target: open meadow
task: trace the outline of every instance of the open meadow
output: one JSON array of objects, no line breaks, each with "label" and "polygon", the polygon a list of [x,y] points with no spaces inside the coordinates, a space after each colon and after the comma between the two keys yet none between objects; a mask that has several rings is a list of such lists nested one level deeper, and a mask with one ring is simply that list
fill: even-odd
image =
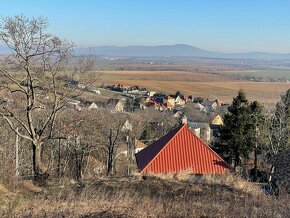
[{"label": "open meadow", "polygon": [[256,82],[236,80],[230,76],[206,73],[202,73],[174,71],[104,71],[100,80],[104,84],[120,83],[126,85],[136,85],[147,88],[149,90],[167,93],[174,93],[178,90],[187,95],[199,96],[211,99],[218,98],[228,103],[230,103],[232,99],[237,93],[239,89],[244,89],[246,92],[250,100],[258,100],[265,103],[276,103],[281,93],[283,93],[290,88],[290,83],[274,82]]}]

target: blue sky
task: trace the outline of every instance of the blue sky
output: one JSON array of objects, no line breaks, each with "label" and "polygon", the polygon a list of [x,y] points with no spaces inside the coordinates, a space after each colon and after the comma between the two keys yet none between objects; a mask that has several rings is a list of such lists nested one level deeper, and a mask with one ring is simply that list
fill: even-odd
[{"label": "blue sky", "polygon": [[81,46],[115,45],[119,46],[138,45],[187,44],[210,50],[228,52],[262,51],[275,52],[290,52],[290,0],[164,0],[8,0],[1,0],[0,15],[5,16],[16,15],[21,13],[26,16],[31,17],[43,16],[49,18],[49,31],[54,34],[70,40]]}]

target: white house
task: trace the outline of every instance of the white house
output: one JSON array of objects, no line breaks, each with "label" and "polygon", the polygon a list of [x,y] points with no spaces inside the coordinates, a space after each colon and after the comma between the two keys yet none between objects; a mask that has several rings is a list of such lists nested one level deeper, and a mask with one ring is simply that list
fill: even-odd
[{"label": "white house", "polygon": [[193,103],[193,108],[196,110],[206,112],[206,109],[202,104],[198,103]]},{"label": "white house", "polygon": [[125,131],[132,131],[132,124],[128,121],[130,120],[126,120],[126,121],[122,127],[122,129],[120,130]]},{"label": "white house", "polygon": [[93,102],[88,108],[90,110],[94,109],[98,110],[98,105],[97,107],[96,103]]},{"label": "white house", "polygon": [[180,106],[184,106],[186,102],[185,102],[184,98],[183,100],[180,96],[177,96],[175,99],[175,105]]},{"label": "white house", "polygon": [[96,89],[92,89],[92,93],[93,92],[96,94],[101,94],[100,90]]}]

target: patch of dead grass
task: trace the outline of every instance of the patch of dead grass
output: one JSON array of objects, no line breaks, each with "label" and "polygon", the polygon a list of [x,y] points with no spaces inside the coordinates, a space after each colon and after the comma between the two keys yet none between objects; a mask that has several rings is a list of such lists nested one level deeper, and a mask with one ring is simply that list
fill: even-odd
[{"label": "patch of dead grass", "polygon": [[70,184],[54,185],[47,187],[45,191],[40,194],[34,192],[30,195],[22,195],[18,193],[21,200],[12,202],[10,207],[0,208],[3,216],[18,217],[99,217],[200,217],[202,216],[211,217],[285,217],[290,211],[290,207],[286,205],[287,199],[275,199],[254,192],[251,185],[247,185],[248,182],[239,179],[228,175],[223,178],[205,176],[202,182],[191,182],[187,180],[191,175],[184,173],[180,175],[165,175],[161,178],[154,175],[146,176],[143,180],[139,174],[137,177],[123,178],[108,178],[96,180],[86,181],[80,184]]}]

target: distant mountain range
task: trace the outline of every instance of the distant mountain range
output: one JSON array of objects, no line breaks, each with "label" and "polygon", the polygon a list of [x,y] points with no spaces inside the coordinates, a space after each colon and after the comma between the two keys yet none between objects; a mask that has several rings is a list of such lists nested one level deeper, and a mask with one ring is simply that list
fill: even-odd
[{"label": "distant mountain range", "polygon": [[[290,53],[272,53],[260,52],[238,53],[226,53],[216,52],[205,50],[192,46],[184,44],[178,44],[174,45],[170,45],[150,46],[128,46],[124,47],[110,46],[99,46],[86,49],[91,52],[97,56],[118,57],[184,57],[207,58],[235,59],[290,59]],[[9,49],[2,44],[0,44],[0,54],[5,54],[9,53]]]},{"label": "distant mountain range", "polygon": [[201,49],[193,46],[182,44],[177,44],[175,45],[148,46],[128,46],[124,47],[110,46],[101,46],[92,48],[93,53],[99,56],[106,56],[129,57],[193,57],[208,58],[243,59],[290,59],[290,53],[285,54],[275,53],[258,52],[240,53],[227,53],[215,52]]}]

